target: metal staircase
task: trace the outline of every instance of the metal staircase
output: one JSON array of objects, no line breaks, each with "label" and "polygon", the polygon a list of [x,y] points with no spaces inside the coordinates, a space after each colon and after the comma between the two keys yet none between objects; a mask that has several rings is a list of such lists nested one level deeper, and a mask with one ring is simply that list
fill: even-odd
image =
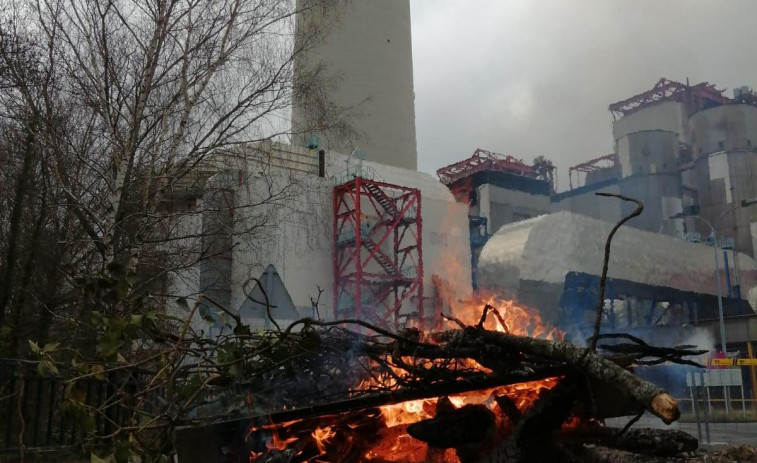
[{"label": "metal staircase", "polygon": [[375,261],[379,264],[386,273],[393,276],[399,275],[401,273],[388,257],[376,244],[370,237],[364,237],[361,241],[364,247],[370,251],[374,256]]},{"label": "metal staircase", "polygon": [[386,327],[397,328],[407,318],[416,318],[419,322],[423,317],[423,281],[421,199],[419,190],[356,176],[345,183],[335,187],[334,198],[334,284],[335,318],[349,313],[357,319],[379,321]]},{"label": "metal staircase", "polygon": [[386,212],[390,214],[392,218],[396,218],[399,214],[399,213],[394,202],[377,184],[373,183],[366,183],[365,188],[370,192],[373,197],[383,208]]}]

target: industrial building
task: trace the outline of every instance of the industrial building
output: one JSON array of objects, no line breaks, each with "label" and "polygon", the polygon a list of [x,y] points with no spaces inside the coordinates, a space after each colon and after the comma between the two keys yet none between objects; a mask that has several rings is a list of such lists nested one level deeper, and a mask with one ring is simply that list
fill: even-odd
[{"label": "industrial building", "polygon": [[[753,357],[757,332],[754,247],[757,207],[750,207],[757,194],[757,153],[751,144],[757,134],[757,100],[749,88],[737,88],[731,99],[709,82],[692,85],[661,79],[651,90],[608,106],[613,117],[614,152],[573,166],[569,172],[569,191],[554,192],[550,164],[541,157],[531,166],[516,158],[478,150],[469,158],[436,171],[440,179],[469,210],[473,280],[476,287],[506,295],[540,311],[551,322],[581,334],[591,325],[597,302],[605,239],[612,225],[633,210],[636,204],[594,195],[598,192],[610,192],[642,200],[644,213],[626,224],[613,243],[603,326],[655,337],[665,331],[668,340],[682,340],[695,325],[711,331],[714,344],[720,347],[717,275],[720,283],[729,352]],[[713,246],[720,271],[716,275]],[[715,240],[710,236],[713,227],[718,232]]]},{"label": "industrial building", "polygon": [[732,249],[754,256],[753,223],[757,221],[757,210],[739,207],[739,202],[757,197],[757,149],[751,145],[757,136],[757,107],[753,93],[748,88],[737,88],[731,98],[707,82],[692,85],[662,78],[648,91],[609,105],[613,118],[614,153],[573,166],[570,170],[570,190],[552,196],[553,210],[574,212],[614,222],[632,210],[634,206],[619,202],[597,209],[594,192],[603,190],[641,199],[645,206],[644,215],[630,222],[630,226],[674,236],[684,236],[696,240],[709,235],[711,230],[705,221],[692,218],[681,219],[672,217],[698,214],[711,224],[717,223],[719,236],[733,241]]}]

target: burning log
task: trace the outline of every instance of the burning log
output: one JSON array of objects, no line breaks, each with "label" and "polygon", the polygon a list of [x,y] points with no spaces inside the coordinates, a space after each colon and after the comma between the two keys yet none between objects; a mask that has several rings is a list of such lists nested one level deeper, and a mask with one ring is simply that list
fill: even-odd
[{"label": "burning log", "polygon": [[326,403],[302,406],[292,409],[254,417],[250,419],[255,426],[267,425],[320,416],[328,416],[356,410],[362,410],[401,403],[416,400],[463,393],[497,387],[545,379],[565,374],[564,368],[551,366],[533,366],[535,367],[499,374],[481,375],[464,380],[450,381],[438,381],[432,384],[420,385],[414,389],[406,389],[373,393],[357,397]]},{"label": "burning log", "polygon": [[431,446],[438,448],[477,448],[491,442],[496,428],[496,422],[494,414],[485,405],[466,405],[458,409],[453,409],[439,413],[433,418],[425,420],[409,425],[407,429],[409,435],[427,443]]},{"label": "burning log", "polygon": [[508,461],[518,462],[539,461],[564,461],[569,460],[568,455],[560,448],[553,443],[551,436],[565,421],[573,410],[578,388],[574,377],[568,375],[554,388],[545,392],[519,421],[509,438],[501,447],[501,454]]}]

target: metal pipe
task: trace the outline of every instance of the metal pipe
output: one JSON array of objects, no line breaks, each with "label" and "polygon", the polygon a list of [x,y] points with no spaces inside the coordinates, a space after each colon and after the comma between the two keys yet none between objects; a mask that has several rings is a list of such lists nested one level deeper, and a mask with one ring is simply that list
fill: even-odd
[{"label": "metal pipe", "polygon": [[721,351],[726,354],[727,350],[726,333],[725,331],[724,314],[722,298],[722,294],[719,264],[716,231],[713,226],[711,233],[711,236],[713,240],[713,246],[715,261],[715,266],[717,290],[718,309],[721,344]]}]

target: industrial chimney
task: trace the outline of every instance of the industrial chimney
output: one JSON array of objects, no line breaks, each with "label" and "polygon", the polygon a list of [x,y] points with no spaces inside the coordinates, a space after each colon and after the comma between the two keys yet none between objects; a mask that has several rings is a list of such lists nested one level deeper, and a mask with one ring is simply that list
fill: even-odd
[{"label": "industrial chimney", "polygon": [[[308,74],[304,72],[323,64],[328,81],[333,81],[324,98],[334,107],[347,109],[349,113],[344,120],[352,132],[325,130],[304,131],[303,127],[313,127],[313,122],[321,120],[317,105],[308,104],[308,95],[296,94],[292,111],[292,125],[296,135],[293,139],[294,144],[314,148],[321,148],[349,154],[357,147],[365,151],[367,160],[408,169],[416,170],[417,166],[410,11],[409,0],[341,0],[337,23],[324,39],[295,62],[296,76]],[[297,25],[299,29],[319,23],[313,11],[323,11],[315,8],[297,18]],[[300,5],[308,0],[297,0]]]}]

